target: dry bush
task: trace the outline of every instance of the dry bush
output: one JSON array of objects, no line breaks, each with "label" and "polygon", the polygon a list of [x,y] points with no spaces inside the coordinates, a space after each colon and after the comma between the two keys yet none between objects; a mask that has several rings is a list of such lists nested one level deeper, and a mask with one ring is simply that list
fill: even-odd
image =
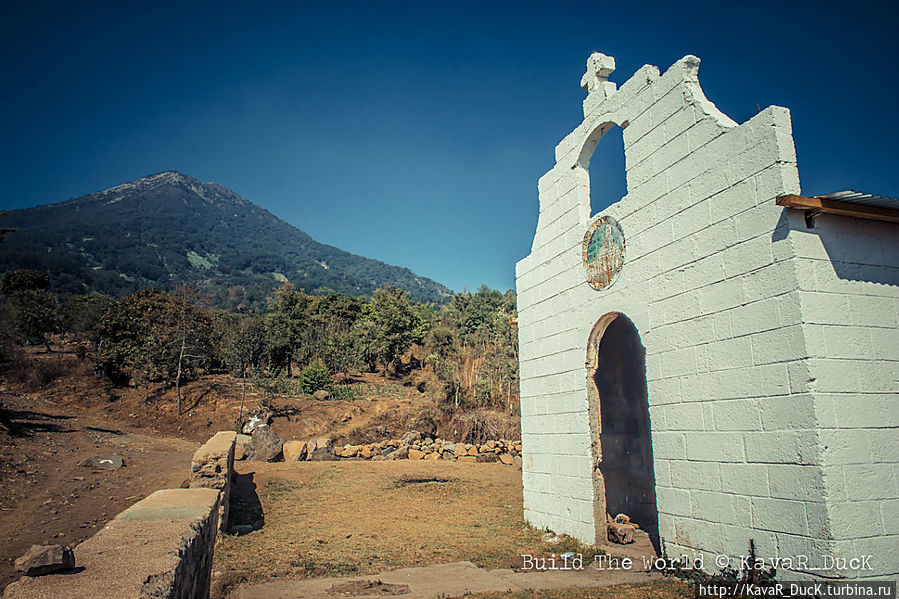
[{"label": "dry bush", "polygon": [[488,440],[494,440],[503,439],[516,440],[520,438],[520,423],[518,419],[503,413],[483,409],[469,412],[461,412],[454,415],[445,429],[452,441],[476,444],[481,444]]},{"label": "dry bush", "polygon": [[417,370],[412,373],[409,378],[409,384],[416,387],[419,392],[424,394],[431,401],[437,402],[445,398],[445,394],[443,388],[443,383],[435,373],[429,369]]},{"label": "dry bush", "polygon": [[442,414],[438,409],[428,406],[420,410],[415,416],[411,418],[406,429],[417,431],[421,433],[423,437],[437,437],[440,426],[442,422]]},{"label": "dry bush", "polygon": [[368,444],[388,439],[399,438],[409,429],[410,421],[408,414],[398,413],[392,409],[372,418],[367,424],[352,429],[346,437],[345,442],[354,445]]},{"label": "dry bush", "polygon": [[7,366],[5,373],[7,380],[14,384],[21,385],[24,391],[34,391],[44,389],[56,380],[73,376],[82,376],[90,371],[90,365],[72,356],[66,355],[49,356],[38,359],[27,355],[24,351],[19,350]]}]

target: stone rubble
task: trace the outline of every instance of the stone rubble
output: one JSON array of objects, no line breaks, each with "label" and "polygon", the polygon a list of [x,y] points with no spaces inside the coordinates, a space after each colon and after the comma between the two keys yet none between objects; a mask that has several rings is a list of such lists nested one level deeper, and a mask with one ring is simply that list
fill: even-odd
[{"label": "stone rubble", "polygon": [[[403,459],[436,461],[441,460],[473,463],[494,462],[521,467],[521,440],[512,441],[504,439],[490,440],[480,444],[458,443],[437,438],[424,437],[416,431],[410,431],[398,439],[392,439],[366,444],[335,447],[332,439],[324,438],[306,441],[291,440],[283,444],[283,460],[289,461],[369,460],[374,461],[399,460]],[[234,459],[244,459],[238,451]],[[245,459],[255,459],[250,451]],[[279,458],[266,460],[275,461]]]}]

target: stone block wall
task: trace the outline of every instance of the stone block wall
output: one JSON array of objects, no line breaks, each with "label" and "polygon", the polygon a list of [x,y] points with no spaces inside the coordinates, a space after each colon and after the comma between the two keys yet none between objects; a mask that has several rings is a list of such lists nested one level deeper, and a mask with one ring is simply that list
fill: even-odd
[{"label": "stone block wall", "polygon": [[2,599],[16,599],[106,597],[144,599],[189,599],[208,597],[212,570],[212,562],[217,534],[227,520],[236,436],[234,432],[219,432],[195,452],[191,463],[190,488],[159,490],[119,514],[100,531],[74,548],[76,571],[33,578],[25,577],[7,587]]},{"label": "stone block wall", "polygon": [[60,599],[92,597],[190,599],[208,596],[213,552],[217,533],[220,493],[216,489],[161,489],[122,512],[95,535],[75,547],[76,567],[84,570],[69,573],[22,579],[9,585],[3,595],[4,599],[34,599],[50,597]]},{"label": "stone block wall", "polygon": [[[590,403],[587,343],[600,320],[622,314],[632,322],[645,349],[645,368],[660,535],[668,554],[745,555],[752,538],[761,558],[835,556],[835,539],[852,534],[851,551],[893,543],[896,491],[896,391],[896,274],[895,227],[842,222],[838,243],[865,272],[893,282],[864,282],[834,275],[834,264],[804,246],[827,245],[827,235],[806,232],[802,217],[775,205],[776,196],[800,191],[789,111],[771,106],[739,126],[706,99],[698,83],[698,58],[687,56],[663,73],[646,65],[618,89],[607,80],[593,87],[584,103],[584,122],[556,146],[556,166],[538,181],[539,218],[531,253],[517,264],[525,517],[529,522],[591,542],[601,540],[605,514],[598,513],[602,463],[595,403]],[[582,260],[583,235],[592,221],[588,163],[603,134],[615,125],[623,129],[628,194],[601,214],[618,220],[627,241],[624,265],[612,286],[598,291],[588,284]],[[839,330],[863,338],[864,356],[825,357],[814,347],[827,324],[848,316],[853,327]],[[880,477],[873,493],[856,484],[857,501],[878,503],[842,509],[838,490],[847,478]],[[865,450],[842,449],[864,463],[831,468],[842,457],[828,454],[857,441],[863,428]],[[889,430],[874,431],[873,419],[861,421],[852,402],[886,414]],[[839,521],[841,509],[874,522],[855,533]],[[887,556],[879,573],[895,572],[899,559]],[[814,573],[815,564],[794,568],[795,574]],[[823,416],[842,414],[829,431]],[[816,308],[827,313],[822,322],[811,314]]]},{"label": "stone block wall", "polygon": [[189,483],[190,488],[210,488],[219,490],[222,494],[220,505],[219,523],[222,531],[227,530],[230,498],[230,488],[235,456],[235,446],[237,433],[232,431],[222,431],[217,433],[195,452],[192,459]]}]

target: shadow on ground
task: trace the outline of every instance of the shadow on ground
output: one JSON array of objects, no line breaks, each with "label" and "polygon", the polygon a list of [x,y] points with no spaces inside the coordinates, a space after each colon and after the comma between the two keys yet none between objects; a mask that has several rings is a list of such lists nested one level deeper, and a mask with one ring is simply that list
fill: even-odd
[{"label": "shadow on ground", "polygon": [[75,432],[79,429],[62,428],[61,422],[72,419],[72,416],[54,415],[28,410],[5,409],[3,415],[4,425],[12,436],[22,437],[37,433],[53,432],[58,433],[68,433]]},{"label": "shadow on ground", "polygon": [[262,507],[257,491],[257,486],[254,480],[255,472],[250,472],[243,474],[237,473],[233,475],[230,494],[229,525],[232,529],[252,526],[252,530],[259,530],[266,524]]}]

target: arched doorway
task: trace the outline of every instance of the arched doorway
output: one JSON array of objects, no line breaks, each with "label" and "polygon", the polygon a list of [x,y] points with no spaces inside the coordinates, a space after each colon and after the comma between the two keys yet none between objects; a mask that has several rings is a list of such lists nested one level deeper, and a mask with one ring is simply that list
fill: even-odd
[{"label": "arched doorway", "polygon": [[644,351],[636,326],[622,313],[612,312],[599,318],[590,335],[587,354],[587,386],[590,397],[591,427],[593,434],[594,482],[594,511],[597,541],[605,539],[606,515],[626,514],[648,534],[655,548],[659,551],[658,522]]}]

